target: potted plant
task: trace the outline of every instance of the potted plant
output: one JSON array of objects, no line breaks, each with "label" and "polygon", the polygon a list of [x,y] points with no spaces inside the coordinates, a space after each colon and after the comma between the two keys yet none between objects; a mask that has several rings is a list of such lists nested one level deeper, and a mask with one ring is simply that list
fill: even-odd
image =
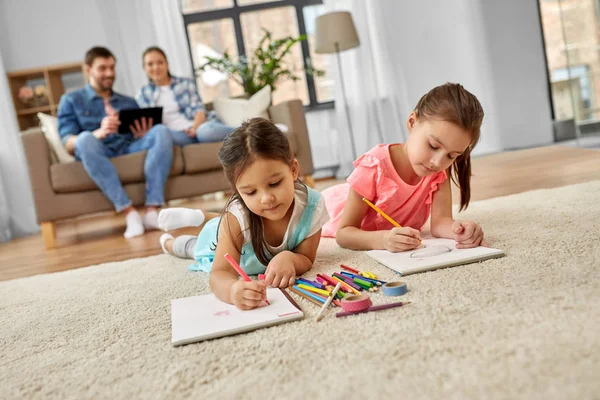
[{"label": "potted plant", "polygon": [[[287,68],[284,58],[290,52],[293,45],[307,39],[306,34],[295,38],[290,36],[274,40],[270,31],[263,29],[265,33],[250,58],[242,56],[237,61],[232,59],[226,50],[222,58],[204,57],[207,61],[197,69],[197,73],[200,74],[208,69],[213,69],[221,72],[230,77],[244,88],[246,95],[251,96],[267,85],[275,92],[277,83],[284,79],[298,80],[300,78]],[[316,76],[323,76],[325,72],[308,66],[304,71],[308,74]]]}]

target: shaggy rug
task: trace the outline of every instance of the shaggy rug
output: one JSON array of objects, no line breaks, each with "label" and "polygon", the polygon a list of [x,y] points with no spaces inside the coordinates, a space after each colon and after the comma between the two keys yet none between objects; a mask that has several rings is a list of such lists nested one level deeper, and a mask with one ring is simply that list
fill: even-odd
[{"label": "shaggy rug", "polygon": [[[480,221],[492,246],[506,250],[505,258],[404,277],[409,287],[409,306],[337,319],[330,311],[320,323],[313,321],[319,307],[300,299],[306,319],[235,336],[175,348],[170,345],[170,299],[209,293],[207,274],[188,272],[187,261],[163,255],[14,280],[0,283],[0,398],[74,398],[162,398],[243,399],[264,398],[322,399],[373,398],[523,398],[588,399],[600,397],[600,181],[553,189],[535,191],[474,203],[462,217]],[[317,262],[307,276],[338,271],[340,262],[371,271],[385,280],[399,280],[398,276],[362,253],[341,249],[330,239],[321,241]],[[391,300],[374,294],[375,304]]]}]

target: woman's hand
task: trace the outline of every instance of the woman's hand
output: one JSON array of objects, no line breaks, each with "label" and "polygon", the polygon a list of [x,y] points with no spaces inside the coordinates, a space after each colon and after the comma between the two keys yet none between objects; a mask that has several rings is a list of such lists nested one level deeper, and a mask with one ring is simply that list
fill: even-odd
[{"label": "woman's hand", "polygon": [[292,258],[293,257],[293,253],[286,251],[278,254],[270,261],[265,273],[265,283],[272,287],[286,288],[295,284],[296,272]]},{"label": "woman's hand", "polygon": [[480,225],[472,221],[461,221],[455,220],[452,225],[452,230],[456,238],[454,238],[457,243],[456,248],[461,249],[468,248],[472,248],[480,246],[489,246],[487,242],[484,239],[484,234]]},{"label": "woman's hand", "polygon": [[239,280],[231,286],[230,293],[230,298],[233,304],[238,308],[242,310],[247,310],[257,308],[266,298],[266,286],[263,282],[257,281],[249,281]]},{"label": "woman's hand", "polygon": [[184,131],[187,135],[187,136],[191,138],[195,138],[196,136],[196,132],[198,128],[199,125],[194,124],[189,128],[185,129]]},{"label": "woman's hand", "polygon": [[403,227],[399,228],[394,228],[391,230],[386,232],[383,238],[383,244],[385,249],[391,252],[400,252],[415,249],[421,244],[421,238],[420,231],[409,227]]}]

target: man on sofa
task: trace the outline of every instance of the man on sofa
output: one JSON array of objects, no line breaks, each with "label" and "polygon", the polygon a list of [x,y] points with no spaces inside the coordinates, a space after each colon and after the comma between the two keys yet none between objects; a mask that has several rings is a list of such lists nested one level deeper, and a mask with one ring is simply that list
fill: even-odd
[{"label": "man on sofa", "polygon": [[[118,110],[139,108],[134,99],[114,92],[112,88],[115,78],[115,56],[105,47],[93,47],[85,54],[85,68],[89,78],[88,84],[83,88],[62,96],[57,111],[59,133],[67,151],[75,156],[83,165],[86,172],[113,204],[117,212],[121,212],[125,215],[127,226],[124,236],[128,238],[142,235],[145,230],[157,229],[158,210],[164,203],[164,187],[172,164],[172,139],[169,130],[161,124],[155,125],[144,119],[135,122],[135,126],[130,126],[131,133],[121,134],[117,133],[120,122],[118,118]],[[116,170],[110,161],[111,157],[147,150],[144,168],[146,183],[146,209],[143,220],[133,206],[121,183]]]}]

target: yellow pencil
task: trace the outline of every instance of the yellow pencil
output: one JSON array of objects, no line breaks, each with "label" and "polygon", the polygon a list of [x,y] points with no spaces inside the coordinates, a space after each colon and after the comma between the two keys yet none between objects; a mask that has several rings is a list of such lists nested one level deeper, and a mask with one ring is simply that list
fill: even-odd
[{"label": "yellow pencil", "polygon": [[399,224],[390,217],[367,199],[366,198],[362,198],[362,200],[366,203],[378,213],[396,227],[401,228],[401,225]]}]

